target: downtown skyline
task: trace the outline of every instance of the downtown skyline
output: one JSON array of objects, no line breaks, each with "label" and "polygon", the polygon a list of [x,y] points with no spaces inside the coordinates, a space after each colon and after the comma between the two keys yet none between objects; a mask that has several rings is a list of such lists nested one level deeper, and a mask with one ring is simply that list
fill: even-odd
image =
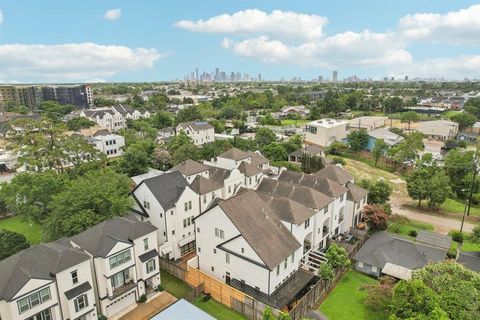
[{"label": "downtown skyline", "polygon": [[332,70],[338,70],[338,81],[354,76],[360,79],[382,80],[386,77],[398,79],[433,78],[450,80],[479,79],[480,59],[478,33],[480,29],[480,3],[473,1],[406,1],[391,3],[372,1],[368,6],[352,1],[340,1],[334,4],[308,0],[298,1],[256,1],[248,0],[235,2],[206,0],[200,5],[193,0],[170,3],[143,1],[139,4],[128,1],[75,1],[45,0],[41,2],[31,0],[17,1],[7,0],[0,3],[0,83],[137,81],[159,81],[182,80],[196,68],[209,71],[217,69],[236,71],[254,78],[261,74],[263,80],[289,80],[295,77],[305,80],[332,78]]}]

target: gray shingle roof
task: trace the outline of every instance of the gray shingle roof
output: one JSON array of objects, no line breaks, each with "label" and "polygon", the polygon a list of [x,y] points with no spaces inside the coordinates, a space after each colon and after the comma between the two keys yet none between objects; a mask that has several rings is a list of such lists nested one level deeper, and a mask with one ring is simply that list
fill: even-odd
[{"label": "gray shingle roof", "polygon": [[222,186],[224,185],[224,180],[229,177],[231,172],[229,170],[222,168],[217,167],[209,166],[209,179]]},{"label": "gray shingle roof", "polygon": [[254,176],[258,174],[263,172],[263,170],[253,164],[250,164],[246,162],[242,162],[238,168],[241,173],[248,177]]},{"label": "gray shingle roof", "polygon": [[53,280],[55,274],[74,266],[82,262],[89,260],[89,256],[81,250],[65,244],[65,240],[55,242],[42,244],[25,249],[1,261],[0,262],[0,300],[4,299],[8,301],[31,279],[38,279]]},{"label": "gray shingle roof", "polygon": [[300,185],[294,184],[288,182],[275,180],[271,179],[263,179],[256,190],[268,194],[287,198],[308,207],[316,209],[321,209],[325,207],[334,200],[330,197],[311,188]]},{"label": "gray shingle roof", "polygon": [[346,170],[336,165],[331,165],[327,166],[314,174],[314,176],[326,178],[334,181],[342,185],[346,185],[348,182],[353,180],[353,176]]},{"label": "gray shingle roof", "polygon": [[184,130],[189,127],[196,131],[202,130],[213,129],[213,125],[212,127],[208,122],[204,121],[194,121],[190,122],[179,123],[178,127]]},{"label": "gray shingle roof", "polygon": [[175,166],[170,170],[173,171],[178,171],[183,174],[187,176],[188,176],[200,173],[208,170],[209,168],[205,165],[196,161],[189,159]]},{"label": "gray shingle roof", "polygon": [[260,166],[264,164],[268,164],[269,162],[269,160],[260,154],[256,152],[251,151],[247,151],[247,154],[249,154],[251,158],[251,164],[255,165],[256,166]]},{"label": "gray shingle roof", "polygon": [[330,179],[307,174],[289,171],[284,170],[280,175],[278,179],[284,181],[300,185],[311,188],[326,195],[337,198],[349,190],[340,184]]},{"label": "gray shingle roof", "polygon": [[385,232],[378,232],[370,237],[353,258],[356,260],[383,269],[386,263],[390,263],[413,270],[421,268],[431,262],[441,261],[446,258],[447,250],[424,245],[412,242],[405,239],[398,238]]},{"label": "gray shingle roof", "polygon": [[81,233],[71,238],[72,242],[79,246],[87,252],[96,257],[106,257],[113,247],[119,242],[127,243],[129,244],[134,240],[153,232],[158,229],[149,223],[140,221],[139,221],[132,217],[118,217],[113,219],[100,223]]},{"label": "gray shingle roof", "polygon": [[221,185],[214,181],[201,176],[197,176],[191,184],[190,186],[192,190],[198,194],[203,195],[222,188],[222,185]]},{"label": "gray shingle roof", "polygon": [[87,281],[69,290],[64,293],[68,300],[70,300],[76,297],[81,294],[86,292],[92,288],[91,284]]},{"label": "gray shingle roof", "polygon": [[367,190],[353,183],[349,182],[346,186],[348,190],[347,197],[348,201],[359,202],[367,196],[368,192]]},{"label": "gray shingle roof", "polygon": [[174,207],[177,201],[184,191],[189,184],[182,174],[178,171],[171,172],[143,180],[136,188],[140,187],[140,185],[145,184],[155,197],[161,205],[163,209],[167,210]]},{"label": "gray shingle roof", "polygon": [[229,199],[219,201],[219,206],[225,213],[240,232],[244,238],[258,255],[269,269],[272,270],[286,258],[302,246],[301,245],[265,203],[257,193],[251,190],[246,190]]},{"label": "gray shingle roof", "polygon": [[155,249],[153,249],[139,256],[139,259],[143,262],[145,262],[153,258],[158,256],[159,255],[157,250]]},{"label": "gray shingle roof", "polygon": [[230,159],[237,161],[243,160],[248,158],[252,156],[248,153],[237,148],[231,148],[218,156],[218,157]]},{"label": "gray shingle roof", "polygon": [[260,192],[256,192],[266,203],[269,207],[273,213],[275,213],[280,220],[297,225],[300,225],[315,214],[315,210],[311,208],[305,206],[295,201],[282,197],[267,194]]}]

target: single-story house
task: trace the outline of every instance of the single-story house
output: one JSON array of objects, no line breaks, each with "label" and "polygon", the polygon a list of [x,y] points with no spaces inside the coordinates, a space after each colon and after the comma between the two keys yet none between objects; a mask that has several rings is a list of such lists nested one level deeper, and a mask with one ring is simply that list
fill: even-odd
[{"label": "single-story house", "polygon": [[457,136],[457,141],[461,141],[476,142],[479,136],[480,135],[478,131],[476,132],[469,132],[461,131]]},{"label": "single-story house", "polygon": [[387,274],[399,279],[408,278],[408,274],[413,270],[419,269],[431,262],[441,261],[446,259],[448,250],[441,248],[414,242],[382,231],[375,234],[370,237],[356,254],[353,259],[355,270],[370,275],[378,277]]},{"label": "single-story house", "polygon": [[401,136],[392,132],[385,128],[379,128],[368,132],[369,140],[368,139],[368,144],[365,150],[372,151],[375,146],[377,140],[382,140],[390,147],[392,147],[401,142],[404,138]]},{"label": "single-story house", "polygon": [[458,133],[458,129],[459,127],[457,123],[452,121],[442,120],[435,120],[433,121],[428,121],[420,122],[419,126],[417,130],[422,133],[423,133],[426,138],[432,139],[443,140],[447,140],[453,138],[455,138]]},{"label": "single-story house", "polygon": [[385,126],[387,121],[388,121],[388,117],[376,116],[364,116],[362,117],[358,117],[350,120],[349,124],[350,130],[361,130],[359,129],[370,131]]}]

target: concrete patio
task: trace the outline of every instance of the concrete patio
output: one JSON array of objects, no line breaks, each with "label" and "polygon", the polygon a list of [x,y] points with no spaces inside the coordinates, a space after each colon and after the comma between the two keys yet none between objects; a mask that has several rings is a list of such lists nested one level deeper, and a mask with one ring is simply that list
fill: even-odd
[{"label": "concrete patio", "polygon": [[164,291],[148,300],[144,303],[139,303],[135,308],[119,318],[122,320],[148,320],[178,300],[169,293]]}]

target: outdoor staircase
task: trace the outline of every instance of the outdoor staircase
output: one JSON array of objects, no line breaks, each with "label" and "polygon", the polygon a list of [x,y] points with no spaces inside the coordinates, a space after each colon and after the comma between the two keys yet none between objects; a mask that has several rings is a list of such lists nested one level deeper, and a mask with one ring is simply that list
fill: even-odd
[{"label": "outdoor staircase", "polygon": [[301,259],[300,262],[300,268],[316,274],[321,264],[327,262],[327,258],[326,258],[324,253],[315,250],[309,249],[304,255]]}]

